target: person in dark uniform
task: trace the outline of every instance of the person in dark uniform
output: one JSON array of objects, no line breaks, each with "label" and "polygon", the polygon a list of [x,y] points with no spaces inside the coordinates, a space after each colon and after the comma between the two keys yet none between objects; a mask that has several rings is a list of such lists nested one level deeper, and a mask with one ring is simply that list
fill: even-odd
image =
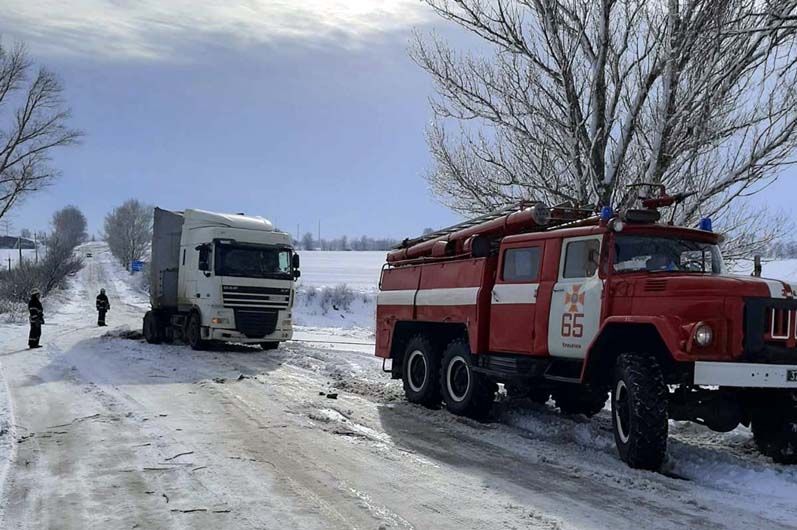
[{"label": "person in dark uniform", "polygon": [[106,326],[105,320],[106,314],[110,309],[110,305],[109,300],[106,294],[105,289],[101,289],[99,294],[96,299],[96,306],[98,313],[98,327]]},{"label": "person in dark uniform", "polygon": [[41,327],[44,322],[44,317],[43,308],[40,299],[40,293],[38,289],[34,289],[31,293],[31,297],[28,304],[30,325],[29,344],[29,348],[37,348],[41,347],[39,343],[41,335]]}]

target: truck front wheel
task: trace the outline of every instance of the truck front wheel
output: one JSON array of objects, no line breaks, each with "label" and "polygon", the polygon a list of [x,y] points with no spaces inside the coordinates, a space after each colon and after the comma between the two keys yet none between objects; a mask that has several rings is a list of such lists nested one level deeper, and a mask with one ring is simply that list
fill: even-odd
[{"label": "truck front wheel", "polygon": [[146,341],[151,344],[157,344],[161,342],[162,338],[160,333],[160,329],[157,316],[153,311],[147,311],[143,320],[143,333]]},{"label": "truck front wheel", "polygon": [[472,359],[469,346],[464,339],[457,339],[448,344],[443,356],[441,380],[441,387],[444,401],[448,410],[454,414],[469,416],[478,419],[484,419],[491,410],[497,389],[497,385],[481,374],[472,371]]},{"label": "truck front wheel", "polygon": [[404,353],[402,377],[405,394],[409,402],[421,404],[431,408],[440,404],[440,394],[438,385],[440,368],[440,360],[430,341],[424,335],[415,335],[408,342]]},{"label": "truck front wheel", "polygon": [[667,404],[668,390],[664,382],[663,374],[655,357],[650,355],[623,354],[618,358],[615,367],[612,391],[612,415],[614,436],[621,459],[633,468],[652,470],[659,469],[666,455],[668,428]]},{"label": "truck front wheel", "polygon": [[775,401],[770,409],[754,413],[751,426],[756,444],[761,453],[773,459],[776,463],[793,465],[797,463],[797,401],[792,400],[792,404],[781,401]]},{"label": "truck front wheel", "polygon": [[207,342],[202,339],[201,330],[201,321],[199,313],[193,313],[190,318],[188,323],[187,334],[188,343],[193,350],[204,350]]}]

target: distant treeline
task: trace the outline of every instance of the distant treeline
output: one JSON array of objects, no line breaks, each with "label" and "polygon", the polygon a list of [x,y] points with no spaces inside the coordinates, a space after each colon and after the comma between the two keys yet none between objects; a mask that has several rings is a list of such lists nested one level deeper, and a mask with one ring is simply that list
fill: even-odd
[{"label": "distant treeline", "polygon": [[786,259],[791,258],[797,258],[797,241],[778,241],[769,245],[767,255],[766,257]]},{"label": "distant treeline", "polygon": [[389,250],[398,244],[399,240],[388,238],[373,238],[366,236],[362,236],[358,238],[345,236],[333,239],[325,239],[323,238],[319,240],[310,233],[305,233],[301,240],[293,242],[297,247],[306,250],[343,251],[378,251]]}]

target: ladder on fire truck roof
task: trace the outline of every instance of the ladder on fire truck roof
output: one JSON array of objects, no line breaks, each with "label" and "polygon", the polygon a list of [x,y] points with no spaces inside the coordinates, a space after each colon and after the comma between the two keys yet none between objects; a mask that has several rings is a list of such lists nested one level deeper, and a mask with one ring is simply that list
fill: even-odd
[{"label": "ladder on fire truck roof", "polygon": [[[417,244],[444,236],[521,211],[540,203],[537,201],[519,201],[519,202],[462,222],[412,239],[407,238],[394,248],[396,249],[407,248]],[[541,229],[547,229],[560,224],[584,219],[593,213],[591,210],[571,207],[566,205],[557,205],[551,209],[552,213],[557,211],[560,215],[551,217],[551,222]]]}]

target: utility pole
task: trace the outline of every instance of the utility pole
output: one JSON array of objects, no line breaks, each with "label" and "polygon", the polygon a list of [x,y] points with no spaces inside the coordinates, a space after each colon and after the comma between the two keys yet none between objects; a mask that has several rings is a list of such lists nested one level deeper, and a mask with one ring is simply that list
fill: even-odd
[{"label": "utility pole", "polygon": [[19,263],[19,265],[18,266],[22,264],[23,257],[22,252],[22,238],[20,235],[18,238]]},{"label": "utility pole", "polygon": [[321,240],[321,222],[319,218],[318,225],[318,237],[317,242],[318,240],[318,246],[319,250],[323,250]]},{"label": "utility pole", "polygon": [[11,260],[10,256],[7,258],[8,262],[8,270],[11,271]]},{"label": "utility pole", "polygon": [[38,264],[38,249],[37,234],[34,230],[33,236],[34,240],[35,258],[35,263]]}]

